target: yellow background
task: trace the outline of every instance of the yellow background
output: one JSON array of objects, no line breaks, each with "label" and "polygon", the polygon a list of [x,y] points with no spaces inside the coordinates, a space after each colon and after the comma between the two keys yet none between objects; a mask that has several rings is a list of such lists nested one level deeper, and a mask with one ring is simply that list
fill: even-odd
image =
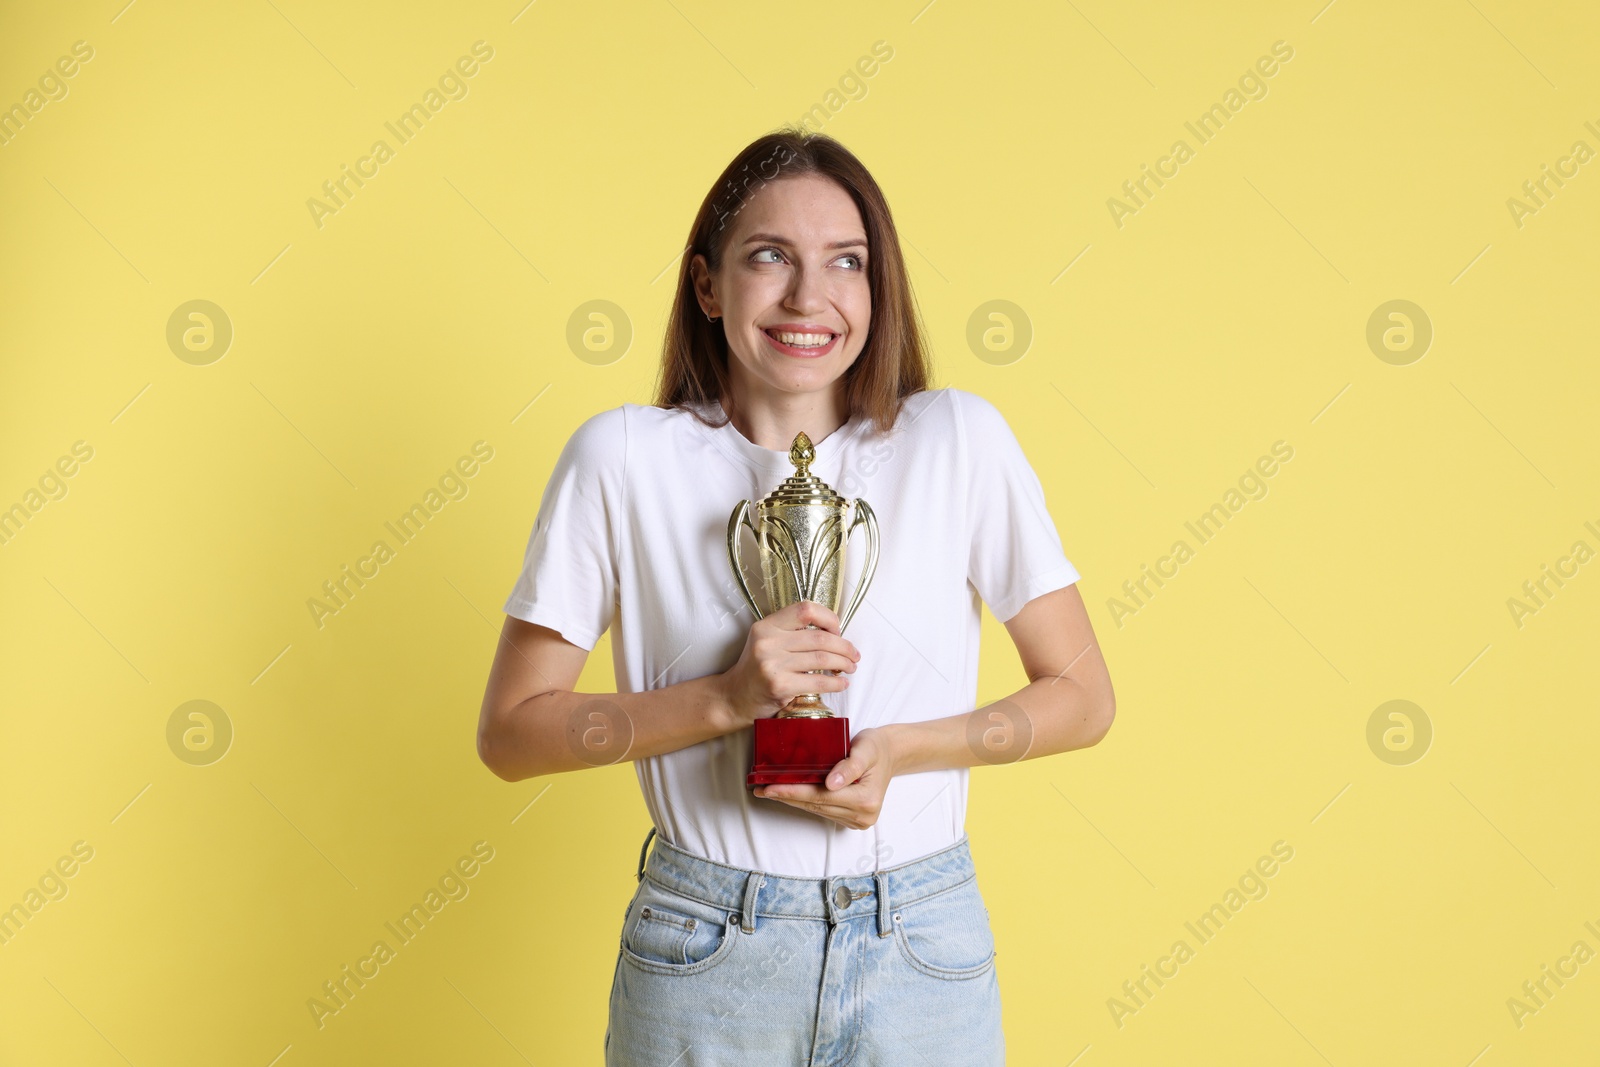
[{"label": "yellow background", "polygon": [[[1505,1002],[1600,924],[1594,666],[1600,563],[1590,562],[1519,629],[1505,602],[1599,525],[1593,328],[1600,163],[1592,162],[1519,228],[1505,202],[1600,124],[1599,15],[1587,5],[1485,1],[1404,4],[831,4],[761,11],[735,3],[321,5],[289,0],[224,5],[113,0],[0,13],[0,103],[16,102],[79,39],[95,54],[0,153],[0,507],[14,504],[79,439],[95,454],[0,552],[0,907],[16,902],[80,839],[95,854],[0,952],[0,1063],[101,1064],[598,1063],[619,924],[647,823],[630,764],[507,786],[477,762],[472,736],[497,628],[551,464],[573,428],[600,409],[648,401],[676,259],[708,183],[745,142],[809,111],[881,39],[894,53],[824,124],[875,172],[895,210],[944,384],[983,394],[1004,411],[1039,473],[1112,669],[1120,715],[1098,748],[974,772],[969,829],[996,933],[1011,1062],[1022,1064],[1565,1064],[1600,1040],[1600,962],[1591,961],[1519,1028]],[[319,1031],[305,1005],[478,840],[495,849],[470,888]],[[340,613],[317,628],[305,604],[480,439],[495,457]],[[1295,456],[1139,613],[1118,626],[1106,604],[1280,439]],[[495,51],[452,100],[320,229],[305,205],[479,39]],[[1119,1028],[1107,1005],[1280,839],[1295,853],[1225,928]],[[1420,361],[1391,366],[1366,345],[1368,317],[1395,298],[1424,308],[1435,338]],[[221,360],[192,366],[167,347],[168,317],[195,298],[224,308],[235,337]],[[168,718],[197,698],[223,708],[235,734],[220,762],[189,766],[167,746]],[[1434,730],[1424,758],[1393,766],[1367,746],[1368,717],[1394,698],[1416,702]],[[1280,39],[1295,53],[1209,145],[1184,130]],[[568,317],[588,300],[614,301],[634,331],[628,351],[582,360],[567,344]],[[969,319],[991,299],[1015,303],[1034,332],[1028,351],[982,360],[967,343]],[[1182,136],[1196,156],[1120,229],[1106,203]],[[1003,629],[986,616],[982,701],[1003,698],[1026,681]],[[611,688],[609,643],[601,643],[580,687]]]}]

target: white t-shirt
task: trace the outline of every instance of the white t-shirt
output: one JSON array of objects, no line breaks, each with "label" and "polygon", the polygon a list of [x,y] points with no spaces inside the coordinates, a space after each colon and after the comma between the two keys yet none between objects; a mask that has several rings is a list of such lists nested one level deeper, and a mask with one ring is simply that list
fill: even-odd
[{"label": "white t-shirt", "polygon": [[[910,395],[889,435],[874,433],[870,419],[858,416],[817,442],[811,471],[846,498],[864,497],[879,521],[880,559],[864,600],[843,632],[862,655],[847,690],[821,694],[835,714],[847,717],[852,736],[865,728],[967,713],[976,707],[981,599],[1005,623],[1031,599],[1078,581],[1044,500],[1043,488],[1002,414],[987,399],[952,387]],[[588,650],[610,626],[617,691],[637,693],[724,671],[736,664],[755,618],[733,579],[725,543],[729,517],[741,499],[755,503],[795,472],[787,454],[751,443],[731,423],[712,431],[687,412],[628,403],[590,417],[574,431],[551,472],[529,541],[522,571],[503,608],[508,615],[550,628]],[[954,844],[963,833],[969,775],[965,767],[893,777],[875,825],[860,831],[746,791],[753,731],[748,728],[634,763],[647,807],[662,839],[712,861],[781,875],[815,877],[865,873],[915,859]],[[865,527],[847,543],[841,617],[865,561]],[[742,560],[751,591],[765,607],[754,538],[742,529]],[[720,421],[722,409],[715,401],[706,410]]]}]

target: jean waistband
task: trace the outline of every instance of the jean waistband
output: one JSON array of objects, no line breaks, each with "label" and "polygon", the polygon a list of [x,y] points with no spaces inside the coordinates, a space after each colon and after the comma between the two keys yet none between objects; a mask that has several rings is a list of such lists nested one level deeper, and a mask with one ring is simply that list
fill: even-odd
[{"label": "jean waistband", "polygon": [[[815,878],[784,876],[723,864],[695,855],[658,837],[653,826],[646,836],[640,859],[638,879],[648,878],[663,888],[736,915],[744,932],[754,932],[758,917],[814,919],[837,923],[876,914],[878,936],[891,935],[893,910],[964,884],[976,877],[967,835],[940,851],[888,868],[861,874]],[[649,849],[652,836],[657,847]]]}]

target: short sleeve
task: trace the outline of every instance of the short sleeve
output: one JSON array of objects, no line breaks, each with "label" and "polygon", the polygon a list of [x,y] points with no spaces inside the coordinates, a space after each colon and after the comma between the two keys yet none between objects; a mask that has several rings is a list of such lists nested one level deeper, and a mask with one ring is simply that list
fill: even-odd
[{"label": "short sleeve", "polygon": [[508,615],[558,631],[568,641],[590,651],[611,624],[617,594],[616,531],[620,518],[618,509],[625,473],[626,437],[624,408],[619,407],[591,417],[575,430],[559,455],[547,483],[527,545],[522,569],[502,610]]},{"label": "short sleeve", "polygon": [[1007,622],[1033,598],[1077,582],[1080,575],[1064,553],[1059,533],[1047,508],[1042,485],[1005,418],[992,403],[972,393],[955,389],[960,426],[963,431],[968,480],[969,581],[998,621]]}]

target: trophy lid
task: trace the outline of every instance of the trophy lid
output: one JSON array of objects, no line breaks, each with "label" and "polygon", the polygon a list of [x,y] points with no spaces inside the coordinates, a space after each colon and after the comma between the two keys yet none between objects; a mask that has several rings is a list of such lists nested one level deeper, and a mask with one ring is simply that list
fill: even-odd
[{"label": "trophy lid", "polygon": [[795,473],[779,485],[761,501],[761,505],[804,505],[825,504],[843,506],[846,499],[808,470],[815,457],[815,449],[809,437],[802,431],[796,436],[789,452],[789,460],[796,468]]}]

